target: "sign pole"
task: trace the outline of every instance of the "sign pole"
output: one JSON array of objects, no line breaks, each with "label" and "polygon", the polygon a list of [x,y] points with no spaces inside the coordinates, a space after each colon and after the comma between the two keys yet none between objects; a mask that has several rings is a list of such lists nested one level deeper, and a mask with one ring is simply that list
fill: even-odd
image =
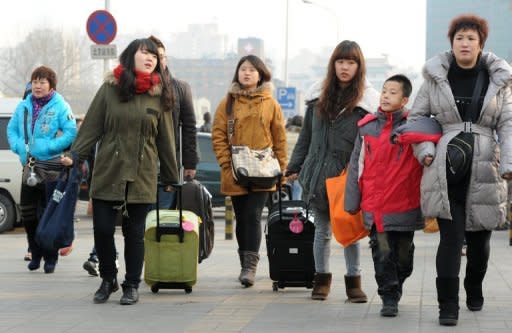
[{"label": "sign pole", "polygon": [[[110,63],[110,59],[106,58],[104,60],[103,73],[102,77],[109,71]],[[105,0],[105,10],[109,12],[110,12],[110,0]]]}]

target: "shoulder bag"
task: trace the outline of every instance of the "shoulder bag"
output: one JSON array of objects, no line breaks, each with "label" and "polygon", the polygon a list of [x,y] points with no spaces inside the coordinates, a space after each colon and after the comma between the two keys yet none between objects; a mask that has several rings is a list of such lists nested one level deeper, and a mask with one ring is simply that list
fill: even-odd
[{"label": "shoulder bag", "polygon": [[477,78],[468,112],[465,113],[463,118],[464,124],[464,131],[461,132],[450,141],[447,146],[446,165],[446,178],[448,184],[455,184],[459,183],[465,179],[470,171],[473,157],[474,137],[471,131],[471,125],[473,117],[477,113],[478,103],[483,88],[484,76],[485,74],[483,69],[480,69]]},{"label": "shoulder bag", "polygon": [[22,183],[29,186],[35,186],[38,184],[46,182],[56,182],[60,174],[64,167],[60,161],[60,158],[56,158],[44,161],[38,160],[34,157],[30,155],[28,140],[27,125],[28,110],[25,107],[24,112],[24,131],[25,145],[27,157],[27,162],[23,169],[22,176]]},{"label": "shoulder bag", "polygon": [[231,162],[233,175],[236,182],[244,187],[261,188],[272,188],[277,182],[278,176],[281,172],[280,165],[271,147],[260,149],[252,149],[245,145],[232,145],[232,137],[234,133],[234,127],[235,123],[232,109],[228,120],[228,136],[231,153]]},{"label": "shoulder bag", "polygon": [[71,169],[66,168],[61,172],[54,190],[48,201],[47,205],[37,227],[35,239],[39,246],[45,250],[54,251],[66,247],[71,246],[74,238],[74,224],[73,220],[78,196],[78,191],[81,174],[76,154],[73,159],[74,163]]}]

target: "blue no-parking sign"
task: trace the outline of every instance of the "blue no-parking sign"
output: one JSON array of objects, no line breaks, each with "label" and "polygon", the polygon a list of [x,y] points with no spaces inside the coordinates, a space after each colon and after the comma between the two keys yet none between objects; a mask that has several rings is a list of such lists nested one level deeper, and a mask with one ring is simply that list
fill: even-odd
[{"label": "blue no-parking sign", "polygon": [[116,22],[114,18],[108,11],[104,10],[97,10],[91,14],[88,18],[86,27],[88,35],[91,40],[97,44],[107,45],[113,41],[116,35],[117,31],[117,27]]},{"label": "blue no-parking sign", "polygon": [[296,93],[296,88],[294,87],[279,87],[281,88],[277,88],[277,98],[278,102],[281,106],[282,109],[295,109]]}]

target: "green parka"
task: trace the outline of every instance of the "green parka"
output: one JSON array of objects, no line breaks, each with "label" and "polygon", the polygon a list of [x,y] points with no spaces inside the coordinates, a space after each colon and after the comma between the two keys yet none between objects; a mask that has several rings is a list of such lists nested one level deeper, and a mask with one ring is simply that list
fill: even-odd
[{"label": "green parka", "polygon": [[90,193],[91,198],[112,201],[123,201],[129,203],[156,203],[158,161],[160,161],[161,182],[165,185],[176,184],[178,179],[172,112],[162,112],[160,104],[161,85],[155,86],[146,93],[136,94],[134,98],[128,102],[120,103],[117,87],[117,81],[111,73],[100,88],[91,104],[71,150],[78,153],[80,160],[84,160],[90,156],[93,146],[98,142],[98,146],[92,178]]}]

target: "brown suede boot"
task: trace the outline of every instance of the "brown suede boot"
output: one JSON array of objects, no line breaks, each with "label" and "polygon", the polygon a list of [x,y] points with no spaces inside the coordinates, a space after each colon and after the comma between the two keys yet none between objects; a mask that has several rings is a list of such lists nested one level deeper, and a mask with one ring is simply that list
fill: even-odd
[{"label": "brown suede boot", "polygon": [[361,276],[346,276],[345,274],[345,281],[346,293],[348,298],[348,302],[353,303],[365,303],[367,302],[367,298],[366,294],[362,291],[361,286]]},{"label": "brown suede boot", "polygon": [[257,265],[259,261],[259,255],[257,252],[247,251],[242,251],[243,259],[243,264],[240,279],[241,284],[246,287],[250,287],[254,284]]},{"label": "brown suede boot", "polygon": [[315,273],[313,284],[313,288],[312,292],[311,297],[314,300],[326,300],[330,291],[330,289],[332,278],[332,274],[330,273]]}]

